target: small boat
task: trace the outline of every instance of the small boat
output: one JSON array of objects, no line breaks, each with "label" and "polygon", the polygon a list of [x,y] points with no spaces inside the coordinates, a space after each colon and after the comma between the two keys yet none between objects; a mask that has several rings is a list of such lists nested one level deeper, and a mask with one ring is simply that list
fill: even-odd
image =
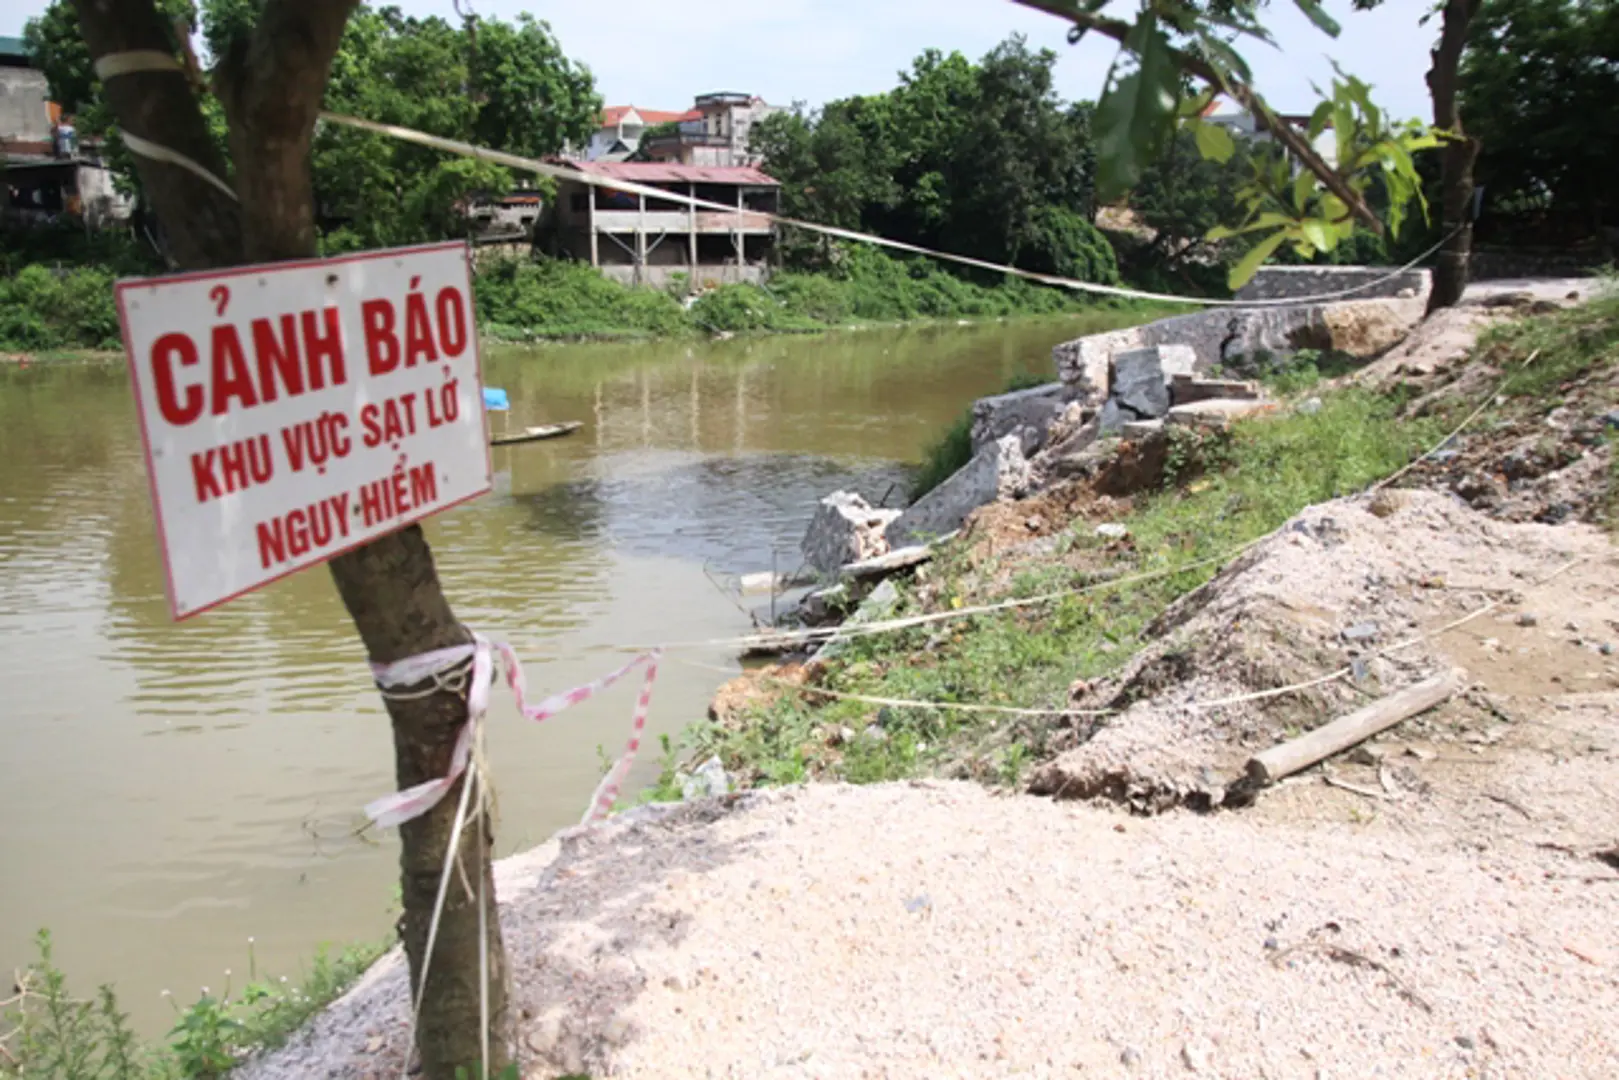
[{"label": "small boat", "polygon": [[527,427],[518,432],[492,435],[489,441],[491,446],[505,446],[557,438],[572,434],[582,426],[582,422],[571,421],[562,423]]}]

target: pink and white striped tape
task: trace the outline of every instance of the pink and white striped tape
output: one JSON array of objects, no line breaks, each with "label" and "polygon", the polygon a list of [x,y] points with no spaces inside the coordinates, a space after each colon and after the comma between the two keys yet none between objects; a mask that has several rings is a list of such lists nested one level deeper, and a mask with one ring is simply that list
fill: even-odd
[{"label": "pink and white striped tape", "polygon": [[595,821],[607,816],[640,747],[662,650],[647,651],[599,679],[550,696],[533,706],[526,702],[527,683],[521,663],[510,645],[475,635],[473,643],[412,656],[388,665],[371,664],[373,676],[384,690],[413,686],[473,659],[467,694],[467,720],[457,739],[447,775],[380,798],[366,805],[364,813],[379,827],[395,826],[424,814],[441,800],[468,768],[475,732],[487,712],[493,666],[497,652],[521,715],[539,723],[596,695],[636,668],[645,665],[646,675],[633,713],[630,736],[625,749],[593,794],[581,822]]}]

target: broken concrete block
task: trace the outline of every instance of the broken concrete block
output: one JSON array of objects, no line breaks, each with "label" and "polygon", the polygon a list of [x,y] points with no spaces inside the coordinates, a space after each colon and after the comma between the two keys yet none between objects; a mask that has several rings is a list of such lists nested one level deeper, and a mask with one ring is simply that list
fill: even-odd
[{"label": "broken concrete block", "polygon": [[823,573],[835,573],[843,565],[886,553],[890,549],[884,531],[902,512],[895,510],[873,508],[858,494],[839,491],[821,499],[800,546],[809,565]]},{"label": "broken concrete block", "polygon": [[1171,378],[1170,393],[1172,404],[1178,405],[1219,398],[1234,399],[1259,399],[1260,391],[1256,384],[1241,381],[1198,378],[1193,375],[1176,374]]},{"label": "broken concrete block", "polygon": [[1030,482],[1030,466],[1023,454],[1018,436],[1008,435],[983,447],[968,464],[921,498],[887,528],[888,542],[894,547],[925,542],[958,529],[973,510],[988,503],[1018,496],[1027,490]]},{"label": "broken concrete block", "polygon": [[1134,414],[1134,418],[1153,418],[1163,416],[1171,406],[1162,360],[1162,347],[1153,346],[1119,352],[1112,359],[1109,405],[1115,403]]},{"label": "broken concrete block", "polygon": [[1219,429],[1227,428],[1232,421],[1244,417],[1274,411],[1277,407],[1275,402],[1247,399],[1211,399],[1172,407],[1168,413],[1167,420],[1170,425],[1196,426]]},{"label": "broken concrete block", "polygon": [[1121,432],[1124,438],[1131,439],[1147,438],[1162,431],[1166,422],[1161,418],[1144,420],[1137,420],[1124,423]]},{"label": "broken concrete block", "polygon": [[1122,433],[1123,426],[1134,418],[1135,414],[1121,406],[1117,398],[1109,398],[1104,404],[1097,418],[1098,434],[1104,436],[1115,436]]},{"label": "broken concrete block", "polygon": [[1019,434],[1025,455],[1032,454],[1044,442],[1053,423],[1074,399],[1078,391],[1058,382],[1041,386],[980,399],[973,404],[972,445],[975,451],[984,445],[1010,434]]}]

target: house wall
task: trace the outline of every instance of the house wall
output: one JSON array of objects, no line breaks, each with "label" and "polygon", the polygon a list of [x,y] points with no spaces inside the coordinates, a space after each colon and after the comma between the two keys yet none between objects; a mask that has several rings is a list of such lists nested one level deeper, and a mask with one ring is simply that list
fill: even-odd
[{"label": "house wall", "polygon": [[31,68],[0,66],[0,137],[9,140],[43,141],[51,138],[51,123],[47,106],[48,92],[46,80],[43,72]]}]

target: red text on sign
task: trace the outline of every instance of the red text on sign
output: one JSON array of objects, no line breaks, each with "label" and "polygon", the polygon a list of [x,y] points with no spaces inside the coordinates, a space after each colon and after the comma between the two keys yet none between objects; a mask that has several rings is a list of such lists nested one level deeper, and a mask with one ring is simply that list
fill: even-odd
[{"label": "red text on sign", "polygon": [[465,297],[455,286],[447,286],[439,291],[431,307],[423,293],[414,291],[414,286],[399,307],[384,297],[362,302],[361,313],[369,372],[374,376],[388,374],[403,366],[408,369],[422,363],[459,357],[468,345],[468,324]]},{"label": "red text on sign", "polygon": [[274,471],[271,444],[268,435],[259,435],[223,446],[192,453],[190,460],[197,501],[203,503],[270,480]]},{"label": "red text on sign", "polygon": [[306,507],[298,508],[256,526],[256,534],[261,567],[269,569],[289,559],[297,559],[313,551],[317,551],[349,536],[349,494],[345,492]]},{"label": "red text on sign", "polygon": [[217,417],[236,409],[247,409],[285,396],[292,397],[346,383],[347,375],[337,308],[251,320],[246,343],[235,324],[219,323],[209,334],[206,373],[185,370],[203,366],[198,342],[185,332],[173,331],[155,338],[149,356],[159,412],[169,424],[183,427],[196,421],[206,412]]},{"label": "red text on sign", "polygon": [[407,514],[419,507],[436,501],[438,496],[436,470],[432,463],[406,468],[397,466],[390,475],[363,485],[359,492],[359,507],[365,527],[370,528]]}]

